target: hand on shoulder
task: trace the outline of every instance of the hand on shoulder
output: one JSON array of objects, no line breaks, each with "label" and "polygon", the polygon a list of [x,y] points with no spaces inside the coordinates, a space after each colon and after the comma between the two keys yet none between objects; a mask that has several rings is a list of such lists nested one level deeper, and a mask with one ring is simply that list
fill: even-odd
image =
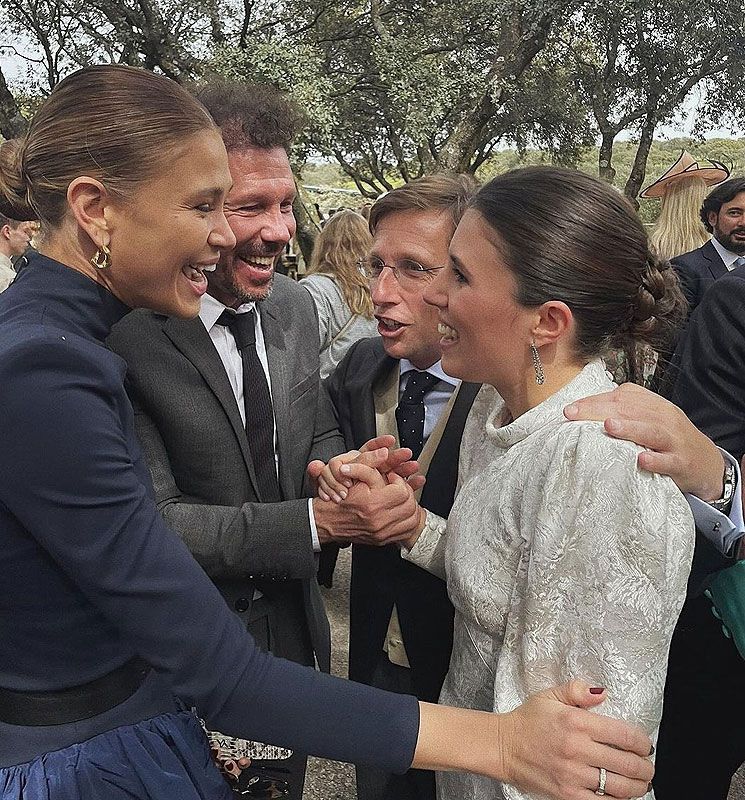
[{"label": "hand on shoulder", "polygon": [[695,427],[682,410],[661,396],[634,384],[623,384],[612,391],[584,398],[567,406],[564,411],[566,418],[573,421],[586,420],[602,421],[606,432],[612,437],[627,440],[648,449],[638,455],[638,464],[641,469],[670,476],[681,490],[695,495],[705,501],[716,499],[721,496],[724,467],[723,458],[715,444]]}]

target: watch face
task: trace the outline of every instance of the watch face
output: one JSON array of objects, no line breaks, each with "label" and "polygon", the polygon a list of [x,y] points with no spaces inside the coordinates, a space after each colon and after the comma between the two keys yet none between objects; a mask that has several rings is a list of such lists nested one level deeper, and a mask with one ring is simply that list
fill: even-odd
[{"label": "watch face", "polygon": [[736,472],[735,468],[732,464],[728,463],[725,469],[724,482],[724,487],[722,500],[728,502],[732,499],[736,485]]}]

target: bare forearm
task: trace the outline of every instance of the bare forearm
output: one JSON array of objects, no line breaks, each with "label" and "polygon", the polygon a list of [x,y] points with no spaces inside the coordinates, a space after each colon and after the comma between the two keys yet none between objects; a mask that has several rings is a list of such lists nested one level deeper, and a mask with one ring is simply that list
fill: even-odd
[{"label": "bare forearm", "polygon": [[612,795],[619,798],[639,797],[646,794],[653,771],[647,757],[652,746],[649,738],[637,727],[584,710],[603,701],[605,692],[576,681],[532,696],[521,706],[505,715],[420,703],[420,726],[412,767],[445,771],[467,771],[485,775],[495,780],[514,785],[529,792],[563,800],[584,796],[598,785],[599,766],[614,774]]},{"label": "bare forearm", "polygon": [[437,705],[420,702],[420,728],[412,767],[420,769],[473,772],[487,774],[498,780],[507,780],[507,775],[504,768],[505,759],[502,745],[506,734],[503,715]]}]

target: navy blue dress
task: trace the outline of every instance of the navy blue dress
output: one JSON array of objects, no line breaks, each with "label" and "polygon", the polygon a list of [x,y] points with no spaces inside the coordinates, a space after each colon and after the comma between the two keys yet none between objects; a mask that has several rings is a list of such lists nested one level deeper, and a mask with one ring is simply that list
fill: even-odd
[{"label": "navy blue dress", "polygon": [[102,343],[112,327],[129,309],[91,279],[44,256],[36,256],[0,300],[0,687],[20,691],[57,691],[94,681],[139,655],[154,669],[135,695],[114,708],[82,723],[41,727],[0,724],[0,798],[45,800],[136,798],[226,798],[226,788],[211,761],[192,708],[214,729],[322,756],[404,772],[413,758],[419,722],[417,700],[334,678],[260,652],[177,535],[166,526],[153,501],[150,478],[135,436],[132,409],[124,389],[125,363]]}]

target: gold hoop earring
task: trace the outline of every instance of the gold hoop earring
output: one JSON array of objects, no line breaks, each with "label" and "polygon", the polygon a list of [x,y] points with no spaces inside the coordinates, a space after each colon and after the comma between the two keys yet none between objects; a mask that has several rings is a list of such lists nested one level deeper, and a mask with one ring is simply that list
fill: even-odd
[{"label": "gold hoop earring", "polygon": [[535,380],[537,385],[543,385],[545,381],[545,376],[539,352],[533,340],[530,345],[532,359],[535,372]]},{"label": "gold hoop earring", "polygon": [[102,244],[90,260],[90,262],[96,269],[108,269],[111,265],[111,254],[107,245]]}]

